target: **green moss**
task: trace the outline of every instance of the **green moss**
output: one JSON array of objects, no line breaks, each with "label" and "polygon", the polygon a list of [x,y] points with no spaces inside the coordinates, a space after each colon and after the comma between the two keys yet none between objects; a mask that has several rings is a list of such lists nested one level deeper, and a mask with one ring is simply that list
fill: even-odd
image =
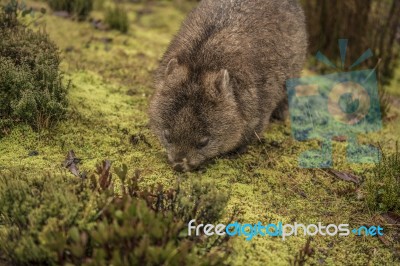
[{"label": "green moss", "polygon": [[[229,191],[229,198],[222,221],[227,221],[236,208],[240,210],[236,220],[249,223],[266,222],[333,223],[348,223],[352,226],[369,223],[375,214],[368,211],[365,201],[358,198],[354,184],[337,179],[323,170],[310,170],[298,168],[297,157],[303,151],[318,146],[317,141],[299,142],[292,140],[289,123],[276,123],[271,125],[263,137],[264,141],[250,146],[248,152],[235,159],[220,158],[203,173],[176,174],[169,166],[163,149],[148,128],[147,104],[152,91],[152,72],[157,67],[158,61],[185,15],[168,3],[150,5],[151,11],[137,19],[137,10],[143,10],[143,5],[125,4],[131,22],[130,31],[125,35],[115,31],[105,32],[96,30],[88,23],[79,23],[48,15],[42,21],[51,37],[63,51],[62,69],[66,72],[66,78],[74,80],[69,96],[70,106],[68,119],[50,131],[35,132],[23,126],[16,127],[11,133],[0,140],[0,169],[17,169],[31,178],[48,171],[65,171],[61,165],[68,151],[73,149],[82,162],[79,169],[90,171],[103,159],[111,159],[116,167],[125,164],[129,166],[128,175],[133,175],[136,169],[141,170],[142,188],[161,183],[167,188],[173,186],[179,180],[184,182],[195,179],[205,182],[212,182],[216,189]],[[395,262],[395,255],[376,238],[368,237],[319,237],[314,238],[310,245],[316,253],[309,260],[310,264],[344,265],[385,264]],[[305,244],[307,238],[300,236],[283,241],[277,238],[257,237],[250,242],[240,237],[232,238],[233,253],[228,259],[228,264],[241,265],[250,262],[254,265],[287,265]],[[394,142],[400,139],[400,118],[395,118],[389,122],[385,122],[381,132],[360,136],[360,141],[367,143],[383,143],[385,151],[394,152]],[[367,169],[372,169],[374,165],[358,165],[347,163],[345,155],[346,143],[334,142],[334,159],[335,169],[349,171],[364,176]],[[39,156],[27,156],[32,149],[38,151]],[[94,18],[103,18],[103,13],[93,12]],[[393,106],[391,115],[400,111],[398,106]],[[48,227],[54,226],[55,221],[50,221]],[[140,136],[133,144],[131,138]]]}]

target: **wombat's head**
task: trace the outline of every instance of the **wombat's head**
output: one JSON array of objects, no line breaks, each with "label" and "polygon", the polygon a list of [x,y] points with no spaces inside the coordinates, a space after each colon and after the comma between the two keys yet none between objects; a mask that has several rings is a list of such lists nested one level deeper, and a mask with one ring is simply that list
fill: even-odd
[{"label": "wombat's head", "polygon": [[178,63],[177,59],[172,59],[156,81],[156,91],[150,103],[150,122],[152,129],[168,152],[168,158],[175,170],[180,171],[188,171],[196,169],[204,162],[218,155],[231,151],[238,146],[241,141],[244,130],[244,124],[233,91],[234,83],[227,70],[200,72],[202,71],[191,70],[187,67]]}]

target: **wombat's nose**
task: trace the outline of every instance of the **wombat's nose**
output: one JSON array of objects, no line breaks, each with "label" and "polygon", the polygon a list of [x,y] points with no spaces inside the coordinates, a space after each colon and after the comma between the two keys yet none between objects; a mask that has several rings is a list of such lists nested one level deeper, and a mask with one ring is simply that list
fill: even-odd
[{"label": "wombat's nose", "polygon": [[181,155],[184,155],[182,154],[178,154],[178,156],[175,156],[173,161],[171,161],[174,170],[179,172],[183,172],[187,171],[189,167],[187,158]]},{"label": "wombat's nose", "polygon": [[184,172],[189,170],[189,167],[187,158],[183,158],[179,160],[175,159],[174,163],[173,161],[173,166],[174,170],[180,172]]}]

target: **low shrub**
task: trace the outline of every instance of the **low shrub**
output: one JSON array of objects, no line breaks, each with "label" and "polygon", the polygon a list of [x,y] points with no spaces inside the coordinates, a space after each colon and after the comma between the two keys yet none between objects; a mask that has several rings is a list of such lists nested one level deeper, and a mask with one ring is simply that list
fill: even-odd
[{"label": "low shrub", "polygon": [[42,32],[36,32],[19,23],[16,19],[18,13],[17,9],[9,9],[3,8],[0,12],[0,123],[1,130],[19,122],[26,123],[37,129],[50,126],[65,116],[68,104],[66,96],[68,87],[62,84],[62,76],[59,70],[60,58],[57,46],[51,41],[46,33]]},{"label": "low shrub", "polygon": [[14,265],[64,265],[68,264],[81,265],[222,265],[228,253],[226,242],[211,237],[207,238],[203,237],[191,238],[187,236],[186,219],[194,218],[201,222],[215,222],[220,219],[227,200],[226,194],[219,191],[210,184],[197,181],[189,183],[184,190],[182,184],[165,191],[162,186],[144,187],[138,173],[131,178],[126,175],[127,171],[116,170],[119,180],[114,180],[110,170],[100,166],[97,172],[85,179],[63,174],[32,178],[16,172],[0,174],[0,243],[0,259]]}]

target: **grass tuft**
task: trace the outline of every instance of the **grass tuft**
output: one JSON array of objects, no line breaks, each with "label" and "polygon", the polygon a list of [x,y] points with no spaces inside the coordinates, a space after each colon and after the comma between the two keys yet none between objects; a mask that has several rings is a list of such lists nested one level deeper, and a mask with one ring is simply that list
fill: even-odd
[{"label": "grass tuft", "polygon": [[383,156],[382,160],[372,169],[373,175],[366,180],[367,189],[368,193],[366,199],[368,204],[371,209],[382,212],[392,211],[400,213],[400,154],[398,141],[396,144],[396,149],[394,153],[388,156]]},{"label": "grass tuft", "polygon": [[111,27],[109,28],[117,30],[123,33],[127,33],[129,29],[129,21],[127,12],[121,7],[117,5],[116,7],[106,9],[105,22]]}]

